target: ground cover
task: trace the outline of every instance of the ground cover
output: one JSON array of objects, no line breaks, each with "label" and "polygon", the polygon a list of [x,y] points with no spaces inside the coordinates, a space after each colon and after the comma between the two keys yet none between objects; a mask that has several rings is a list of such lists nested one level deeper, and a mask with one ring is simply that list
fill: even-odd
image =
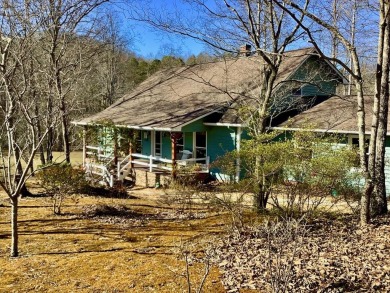
[{"label": "ground cover", "polygon": [[[203,292],[270,292],[280,277],[286,277],[288,292],[390,292],[390,220],[389,216],[378,219],[366,229],[361,230],[353,216],[334,211],[324,214],[318,213],[315,220],[307,222],[301,227],[303,232],[283,233],[287,229],[268,230],[271,226],[260,226],[260,222],[271,215],[255,216],[251,213],[246,213],[245,223],[251,225],[235,230],[231,229],[232,218],[218,205],[194,203],[190,205],[176,202],[180,195],[175,190],[147,189],[135,187],[128,189],[128,195],[123,198],[108,197],[99,192],[95,195],[81,195],[64,201],[61,217],[53,215],[50,197],[29,197],[21,199],[20,210],[20,258],[9,258],[10,232],[9,215],[10,211],[8,198],[0,192],[0,292],[187,292],[185,254],[188,258],[192,289],[201,283],[205,267],[204,263],[193,261],[197,256],[202,260],[209,243],[214,248],[213,261]],[[29,182],[29,189],[36,194],[41,191],[34,182]]]},{"label": "ground cover", "polygon": [[[52,215],[50,199],[43,197],[22,199],[20,207],[20,239],[21,257],[14,259],[9,258],[10,231],[9,222],[9,204],[4,194],[1,195],[0,220],[0,292],[160,292],[183,292],[186,287],[186,279],[179,275],[185,272],[185,263],[178,249],[183,242],[215,235],[224,230],[225,216],[211,213],[204,214],[199,218],[186,218],[176,219],[174,210],[169,207],[163,207],[157,199],[162,192],[153,190],[153,197],[150,191],[145,192],[141,189],[130,191],[131,197],[126,199],[105,198],[96,196],[81,196],[76,201],[68,200],[64,203],[62,216]],[[224,292],[217,270],[214,266],[204,288],[206,292]],[[128,213],[128,217],[90,214],[99,206],[119,207]],[[193,284],[198,284],[203,272],[203,265],[195,265],[190,268]]]}]

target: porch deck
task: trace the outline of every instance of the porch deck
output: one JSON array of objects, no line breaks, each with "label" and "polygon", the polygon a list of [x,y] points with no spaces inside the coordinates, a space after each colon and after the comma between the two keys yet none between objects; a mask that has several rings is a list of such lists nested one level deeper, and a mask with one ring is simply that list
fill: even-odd
[{"label": "porch deck", "polygon": [[136,153],[129,154],[125,157],[117,157],[113,154],[106,154],[98,147],[86,146],[83,157],[83,165],[86,169],[86,174],[101,176],[103,182],[106,182],[109,186],[113,186],[115,181],[119,181],[130,180],[135,181],[137,185],[141,185],[147,187],[154,187],[168,184],[171,180],[173,175],[181,172],[199,174],[209,174],[209,157],[203,158],[193,158],[181,160],[174,160],[153,156],[148,156]]}]

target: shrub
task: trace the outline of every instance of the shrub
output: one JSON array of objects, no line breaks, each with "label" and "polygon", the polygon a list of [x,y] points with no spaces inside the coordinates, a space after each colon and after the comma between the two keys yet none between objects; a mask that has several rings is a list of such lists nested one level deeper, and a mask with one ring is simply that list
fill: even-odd
[{"label": "shrub", "polygon": [[85,178],[85,174],[83,168],[75,168],[68,164],[55,164],[43,168],[37,175],[40,182],[41,187],[44,188],[47,195],[51,196],[53,200],[53,214],[61,214],[61,206],[64,198],[85,189],[87,185]]}]

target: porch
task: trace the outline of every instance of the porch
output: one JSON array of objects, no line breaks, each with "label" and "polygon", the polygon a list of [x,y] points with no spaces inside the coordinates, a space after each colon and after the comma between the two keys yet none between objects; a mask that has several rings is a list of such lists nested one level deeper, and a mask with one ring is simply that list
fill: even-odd
[{"label": "porch", "polygon": [[179,173],[183,172],[197,174],[209,174],[210,159],[208,156],[201,158],[191,158],[188,151],[183,151],[179,153],[180,159],[176,159],[176,155],[171,159],[131,152],[125,157],[118,156],[114,149],[112,153],[107,153],[106,149],[98,146],[85,145],[83,148],[83,164],[88,178],[97,180],[100,183],[106,184],[111,187],[118,181],[130,180],[146,187],[154,187],[167,184],[171,179],[176,177]]}]

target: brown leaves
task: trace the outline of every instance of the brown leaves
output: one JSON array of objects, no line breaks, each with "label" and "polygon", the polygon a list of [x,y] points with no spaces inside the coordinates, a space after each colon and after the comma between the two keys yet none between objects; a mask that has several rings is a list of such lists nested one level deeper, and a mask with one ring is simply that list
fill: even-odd
[{"label": "brown leaves", "polygon": [[[248,228],[237,237],[230,236],[222,241],[219,251],[219,264],[225,288],[230,292],[236,292],[242,288],[254,289],[262,291],[293,292],[370,292],[377,291],[390,292],[390,243],[388,243],[388,236],[390,232],[390,217],[382,218],[380,224],[361,231],[350,219],[316,222],[304,227],[305,231],[301,231],[292,238],[282,234],[275,234],[271,241],[268,227]],[[283,242],[283,246],[277,245]]]}]

